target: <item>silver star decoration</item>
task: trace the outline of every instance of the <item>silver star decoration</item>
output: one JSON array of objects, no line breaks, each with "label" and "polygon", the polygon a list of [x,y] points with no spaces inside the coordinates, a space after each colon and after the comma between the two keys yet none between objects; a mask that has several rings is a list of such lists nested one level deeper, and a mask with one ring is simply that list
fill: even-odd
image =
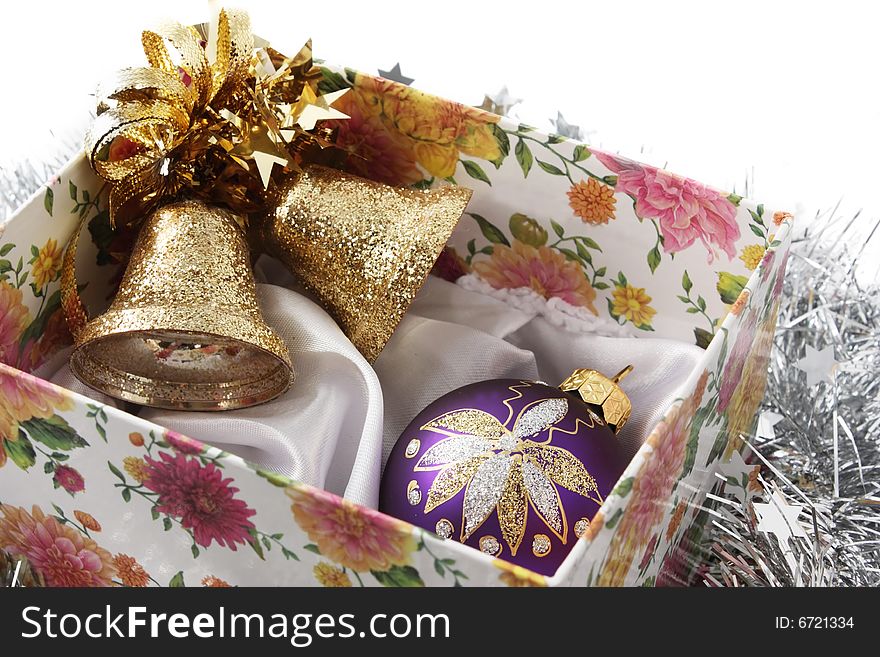
[{"label": "silver star decoration", "polygon": [[758,531],[775,535],[781,543],[788,543],[792,537],[808,537],[807,533],[797,520],[805,505],[789,503],[779,490],[774,490],[769,503],[754,503],[753,507],[758,517]]},{"label": "silver star decoration", "polygon": [[494,95],[485,95],[483,102],[480,106],[480,108],[493,113],[504,116],[515,106],[521,103],[523,99],[514,97],[510,94],[506,85]]},{"label": "silver star decoration", "polygon": [[834,375],[840,363],[834,359],[833,346],[828,346],[820,351],[815,349],[807,344],[805,356],[798,361],[796,367],[807,374],[807,386],[812,387],[823,381],[834,383]]},{"label": "silver star decoration", "polygon": [[[744,504],[756,494],[756,491],[749,489],[749,475],[758,465],[750,465],[745,462],[741,453],[737,451],[734,451],[729,461],[718,465],[718,472],[721,476],[728,484],[726,492]],[[731,479],[737,483],[733,484],[730,480]]]},{"label": "silver star decoration", "polygon": [[561,136],[582,141],[585,136],[583,131],[580,126],[575,125],[568,123],[560,112],[557,112],[557,117],[555,120],[551,119],[551,122],[554,124],[556,133]]},{"label": "silver star decoration", "polygon": [[384,78],[390,80],[401,83],[408,86],[415,80],[402,74],[399,63],[396,63],[391,69],[387,71],[380,69],[378,71],[379,75]]},{"label": "silver star decoration", "polygon": [[772,440],[776,438],[774,426],[784,417],[771,411],[763,411],[759,417],[756,433],[760,437]]}]

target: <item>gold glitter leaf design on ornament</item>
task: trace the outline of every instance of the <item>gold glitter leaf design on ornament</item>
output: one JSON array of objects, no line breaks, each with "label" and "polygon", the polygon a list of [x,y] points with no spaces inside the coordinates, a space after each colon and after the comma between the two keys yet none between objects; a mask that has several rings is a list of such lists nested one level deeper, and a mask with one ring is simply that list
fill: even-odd
[{"label": "gold glitter leaf design on ornament", "polygon": [[557,492],[548,476],[531,461],[524,461],[523,466],[523,480],[528,483],[526,487],[536,493],[531,499],[533,506],[548,526],[561,538],[564,532],[565,515],[561,513],[561,506]]},{"label": "gold glitter leaf design on ornament", "polygon": [[592,499],[598,503],[602,503],[602,499],[592,496],[599,491],[595,480],[584,467],[583,463],[566,450],[554,446],[531,443],[526,445],[523,450],[526,459],[557,484],[588,499]]},{"label": "gold glitter leaf design on ornament", "polygon": [[450,436],[462,434],[473,437],[490,438],[500,438],[509,433],[499,420],[490,414],[478,409],[463,409],[447,413],[433,420],[422,427],[423,430],[430,430]]},{"label": "gold glitter leaf design on ornament", "polygon": [[513,457],[516,461],[509,474],[497,506],[497,510],[502,536],[510,548],[512,554],[515,555],[525,534],[528,499],[527,491],[523,479],[522,456],[518,454]]},{"label": "gold glitter leaf design on ornament", "polygon": [[428,513],[453,497],[470,481],[482,463],[486,460],[487,456],[477,456],[458,461],[443,469],[434,480],[429,490],[424,512]]},{"label": "gold glitter leaf design on ornament", "polygon": [[[416,471],[440,470],[429,489],[424,512],[428,513],[453,497],[466,487],[463,503],[461,540],[466,541],[496,510],[503,538],[514,557],[524,536],[530,506],[549,529],[565,544],[567,540],[568,522],[559,496],[558,485],[601,504],[595,480],[580,461],[565,449],[551,445],[553,429],[568,414],[568,399],[552,398],[528,404],[519,415],[510,430],[493,416],[477,409],[463,409],[447,413],[425,424],[422,429],[449,436],[427,450],[415,466]],[[529,439],[546,431],[550,434],[542,444]]]}]

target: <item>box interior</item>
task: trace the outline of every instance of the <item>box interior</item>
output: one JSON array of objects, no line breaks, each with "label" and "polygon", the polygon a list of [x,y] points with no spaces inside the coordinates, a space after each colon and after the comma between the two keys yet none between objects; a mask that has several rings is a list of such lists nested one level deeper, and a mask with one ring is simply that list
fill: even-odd
[{"label": "box interior", "polygon": [[[289,517],[305,503],[343,505],[337,498],[261,472],[213,448],[220,448],[260,466],[375,509],[383,464],[391,447],[412,418],[436,398],[463,385],[499,377],[560,382],[576,368],[592,367],[611,375],[630,364],[635,370],[621,385],[633,401],[633,417],[618,438],[633,457],[623,483],[606,501],[596,533],[579,542],[548,584],[593,583],[594,568],[609,554],[605,570],[619,569],[621,580],[642,553],[652,559],[678,540],[683,530],[661,532],[661,522],[672,509],[698,508],[701,492],[716,483],[711,467],[726,444],[722,430],[743,430],[761,399],[739,399],[724,413],[713,397],[751,380],[743,369],[761,367],[784,267],[774,250],[787,248],[788,213],[773,213],[745,199],[472,108],[460,106],[395,83],[341,69],[325,69],[322,92],[347,89],[340,105],[352,119],[339,125],[338,144],[362,156],[358,173],[387,183],[422,188],[451,183],[473,187],[475,194],[437,267],[375,365],[368,364],[329,317],[276,261],[263,256],[255,265],[264,317],[285,339],[293,357],[297,380],[284,396],[265,405],[217,414],[163,411],[123,404],[85,387],[70,372],[55,260],[80,221],[85,225],[76,267],[91,316],[106,308],[121,271],[114,259],[130,250],[131,240],[109,229],[106,188],[79,157],[42,189],[0,231],[0,291],[13,319],[1,324],[0,361],[139,417],[107,410],[114,427],[110,434],[93,418],[103,410],[80,397],[65,401],[68,419],[93,442],[76,464],[89,480],[85,500],[106,513],[107,534],[157,568],[183,567],[188,575],[255,573],[264,556],[256,537],[268,541],[282,533],[252,533],[254,552],[216,549],[209,559],[191,563],[180,534],[164,535],[174,518],[153,513],[153,525],[126,511],[127,497],[104,497],[118,482],[113,463],[142,458],[142,433],[172,438],[144,420],[203,441],[215,460],[228,458],[230,482],[260,511],[260,525],[274,524],[303,545],[303,564],[274,561],[261,571],[271,583],[313,583],[311,564],[326,555],[314,552],[300,520]],[[414,562],[428,583],[450,584],[443,562],[469,563],[472,584],[499,582],[491,567],[507,568],[504,562],[348,504],[371,517],[389,537],[420,537]],[[7,492],[19,504],[50,501],[33,477],[44,476],[52,501],[64,507],[69,501],[52,475],[53,459],[9,471]],[[648,490],[651,519],[621,514],[639,490]],[[705,392],[708,398],[688,425],[668,425],[678,408],[694,413]],[[647,471],[651,466],[658,489],[631,485]],[[687,396],[658,429],[658,422],[677,398]],[[13,382],[27,387],[35,382],[12,371]],[[641,307],[631,314],[619,305],[629,299]],[[651,574],[640,564],[639,579]]]},{"label": "box interior", "polygon": [[[435,399],[463,385],[494,378],[536,379],[556,386],[576,368],[592,367],[610,376],[630,364],[635,370],[621,385],[633,402],[633,416],[618,438],[633,457],[663,415],[706,363],[706,352],[693,341],[707,345],[750,273],[733,255],[751,238],[745,226],[773,247],[772,227],[763,220],[763,206],[743,205],[735,194],[725,198],[743,229],[724,254],[705,242],[687,251],[660,253],[660,227],[636,214],[637,197],[618,191],[616,218],[599,226],[574,216],[567,200],[575,187],[567,171],[592,156],[584,148],[502,120],[490,130],[512,155],[485,180],[466,168],[472,180],[458,175],[456,182],[474,188],[476,193],[449,244],[446,256],[460,260],[466,255],[469,272],[449,280],[431,275],[374,367],[366,362],[323,309],[313,302],[280,263],[263,255],[255,264],[262,309],[267,322],[283,336],[293,357],[297,380],[284,396],[260,406],[217,414],[139,408],[105,397],[75,380],[67,364],[70,348],[62,348],[50,358],[33,358],[23,350],[12,364],[62,386],[237,455],[257,465],[375,509],[382,469],[390,450],[411,419]],[[559,303],[561,297],[532,290],[496,289],[474,274],[478,263],[493,263],[492,249],[529,239],[528,231],[540,230],[553,258],[577,263],[594,288],[595,312]],[[111,254],[129,250],[122,235],[108,232],[104,189],[81,160],[76,164],[79,186],[90,185],[90,198],[70,180],[71,213],[87,220],[76,266],[89,312],[93,317],[106,307],[121,271]],[[31,200],[32,224],[14,224],[10,240],[33,253],[49,239],[64,245],[77,220],[43,200],[48,216],[37,216],[38,200]],[[655,315],[642,327],[621,320],[612,310],[616,290],[632,287],[646,291]],[[607,187],[638,165],[595,153],[587,173]],[[544,178],[529,177],[520,145],[528,143],[539,156],[566,169],[543,162]],[[42,316],[57,299],[57,287],[50,297],[23,296],[33,316]],[[59,327],[47,320],[33,328],[49,335]],[[44,347],[46,355],[59,348],[54,337]],[[443,184],[433,177],[426,184]]]},{"label": "box interior", "polygon": [[[325,311],[312,301],[279,262],[263,255],[255,267],[261,304],[267,322],[281,334],[292,354],[297,377],[290,389],[277,399],[251,408],[214,413],[147,408],[111,399],[82,384],[70,373],[68,347],[34,373],[43,378],[239,456],[260,466],[375,508],[377,504],[381,471],[391,449],[412,418],[435,399],[463,385],[495,378],[519,378],[557,385],[577,368],[590,367],[611,375],[631,364],[635,369],[621,384],[633,403],[633,416],[617,438],[633,456],[671,403],[679,396],[679,388],[698,367],[705,352],[699,347],[675,339],[631,337],[609,320],[597,321],[590,332],[560,327],[539,312],[531,312],[431,275],[373,368],[363,359]],[[118,276],[114,266],[98,266],[86,248],[78,273],[88,286],[91,314],[99,313],[107,303],[106,285]]]},{"label": "box interior", "polygon": [[[486,292],[469,289],[466,279],[456,284],[431,275],[375,366],[371,368],[341,333],[331,318],[299,289],[294,279],[276,260],[263,256],[255,265],[262,307],[267,321],[283,335],[293,355],[298,379],[289,392],[276,401],[249,409],[213,414],[142,409],[104,397],[75,380],[67,365],[70,348],[62,348],[36,370],[20,360],[17,365],[62,386],[230,452],[256,464],[375,508],[383,460],[405,426],[423,407],[446,392],[466,384],[491,378],[512,377],[558,383],[574,368],[588,366],[612,374],[630,363],[635,371],[622,385],[633,401],[634,415],[620,437],[633,455],[679,393],[679,388],[705,364],[705,350],[656,330],[657,338],[636,337],[612,321],[600,320],[574,329],[559,325],[553,317]],[[119,268],[100,257],[101,246],[84,237],[80,245],[78,273],[85,285],[84,296],[92,316],[108,305]],[[42,241],[51,235],[61,243],[68,236],[41,222],[33,240]],[[571,559],[566,560],[558,573],[569,570]]]}]

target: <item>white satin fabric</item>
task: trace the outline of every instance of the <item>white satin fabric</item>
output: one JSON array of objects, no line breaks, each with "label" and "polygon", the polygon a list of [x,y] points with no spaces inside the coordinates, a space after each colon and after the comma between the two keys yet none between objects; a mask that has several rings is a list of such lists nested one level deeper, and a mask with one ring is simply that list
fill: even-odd
[{"label": "white satin fabric", "polygon": [[[703,352],[698,347],[670,340],[611,337],[567,330],[540,314],[519,308],[431,276],[373,368],[367,363],[325,311],[295,288],[290,277],[275,262],[263,257],[257,265],[257,278],[283,284],[258,284],[259,297],[266,320],[285,339],[294,363],[297,379],[284,395],[266,404],[246,409],[211,413],[141,408],[138,414],[151,421],[234,453],[259,465],[344,496],[358,503],[376,507],[382,464],[400,433],[419,411],[436,398],[463,385],[492,378],[521,378],[558,384],[576,368],[590,367],[611,375],[631,363],[635,371],[622,383],[635,408],[631,419],[620,436],[634,454],[665,409],[679,394],[679,387],[697,365]],[[64,355],[41,369],[41,376],[106,403],[121,405],[83,386],[71,374]]]}]

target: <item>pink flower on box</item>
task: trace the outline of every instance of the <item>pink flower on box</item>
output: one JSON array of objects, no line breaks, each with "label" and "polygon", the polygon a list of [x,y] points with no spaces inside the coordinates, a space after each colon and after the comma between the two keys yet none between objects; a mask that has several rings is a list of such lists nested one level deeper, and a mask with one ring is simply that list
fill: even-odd
[{"label": "pink flower on box", "polygon": [[45,515],[38,506],[34,506],[30,514],[23,508],[0,504],[0,547],[13,555],[23,555],[29,560],[33,568],[43,576],[48,586],[57,587],[100,587],[113,585],[112,579],[116,572],[109,552],[71,526],[60,523],[55,517]]},{"label": "pink flower on box", "polygon": [[193,455],[199,454],[204,450],[204,445],[198,441],[173,431],[167,430],[164,435],[165,439],[171,447],[182,454]]},{"label": "pink flower on box", "polygon": [[639,565],[639,569],[643,571],[649,564],[651,560],[658,542],[659,534],[655,534],[651,539],[651,540],[646,548]]},{"label": "pink flower on box", "polygon": [[58,410],[68,410],[73,408],[73,401],[62,390],[41,379],[0,366],[0,429],[2,437],[14,440],[17,436],[17,423],[33,418],[48,418]]},{"label": "pink flower on box", "polygon": [[757,314],[753,309],[745,319],[727,358],[727,362],[721,376],[717,409],[718,413],[723,413],[727,408],[740,381],[746,361],[751,351],[758,325]]},{"label": "pink flower on box", "polygon": [[249,518],[257,513],[234,495],[239,489],[230,485],[232,478],[222,478],[222,471],[212,463],[202,464],[199,460],[180,453],[173,455],[161,452],[159,461],[148,456],[144,459],[148,465],[144,486],[159,495],[156,504],[157,511],[179,519],[183,527],[191,531],[196,544],[207,548],[214,541],[235,551],[238,543],[245,544],[249,539],[249,529],[255,528]]},{"label": "pink flower on box", "polygon": [[[654,429],[646,442],[653,450],[643,463],[633,482],[628,505],[625,510],[617,532],[613,535],[608,558],[599,576],[598,582],[599,586],[621,586],[625,584],[627,575],[639,549],[649,544],[652,534],[665,517],[668,508],[666,502],[674,489],[683,468],[693,418],[705,391],[708,380],[708,371],[704,371],[691,395],[669,411],[664,418]],[[640,568],[645,568],[653,551],[653,547],[644,553]]]},{"label": "pink flower on box", "polygon": [[776,299],[778,303],[782,293],[787,265],[789,257],[789,253],[786,253],[782,259],[782,261],[776,273],[776,278],[771,297]]},{"label": "pink flower on box", "polygon": [[346,160],[346,169],[350,172],[373,180],[391,185],[406,186],[423,180],[423,176],[416,166],[414,154],[410,145],[387,130],[380,118],[365,110],[356,98],[357,92],[353,90],[341,98],[334,107],[349,115],[349,119],[332,122],[338,130],[336,144],[353,155]]},{"label": "pink flower on box", "polygon": [[473,269],[480,277],[496,289],[509,289],[530,288],[546,299],[558,298],[573,306],[586,308],[594,314],[599,315],[594,305],[596,293],[585,276],[579,264],[567,259],[563,254],[546,246],[535,247],[514,239],[511,247],[500,244],[494,245],[491,257],[487,260],[474,264]]},{"label": "pink flower on box", "polygon": [[55,469],[53,480],[55,485],[62,488],[72,495],[85,490],[85,483],[84,479],[80,473],[72,467],[65,465],[58,465]]},{"label": "pink flower on box", "polygon": [[62,310],[59,308],[45,318],[44,329],[41,335],[27,339],[21,346],[21,355],[16,366],[31,373],[42,365],[60,348],[71,343],[72,339]]},{"label": "pink flower on box", "polygon": [[403,566],[410,562],[410,553],[417,549],[411,527],[405,523],[320,490],[289,487],[286,492],[292,503],[292,512],[297,523],[320,550],[320,554],[354,571],[386,571],[395,566]]},{"label": "pink flower on box", "polygon": [[73,408],[73,401],[59,389],[40,379],[8,368],[0,363],[0,468],[6,463],[8,458],[7,449],[3,446],[5,441],[7,446],[20,440],[20,423],[36,418],[48,418],[54,415],[57,410],[68,410]]},{"label": "pink flower on box", "polygon": [[724,195],[700,183],[662,170],[597,151],[593,152],[603,165],[617,175],[616,191],[627,194],[634,199],[635,212],[640,218],[658,220],[665,252],[673,253],[687,249],[699,238],[709,252],[709,262],[716,256],[715,246],[725,252],[729,259],[733,259],[736,253],[734,245],[741,235],[736,219],[736,206]]},{"label": "pink flower on box", "polygon": [[773,270],[773,265],[776,253],[776,251],[768,248],[763,255],[759,267],[761,274],[761,280],[764,281],[768,280]]}]

